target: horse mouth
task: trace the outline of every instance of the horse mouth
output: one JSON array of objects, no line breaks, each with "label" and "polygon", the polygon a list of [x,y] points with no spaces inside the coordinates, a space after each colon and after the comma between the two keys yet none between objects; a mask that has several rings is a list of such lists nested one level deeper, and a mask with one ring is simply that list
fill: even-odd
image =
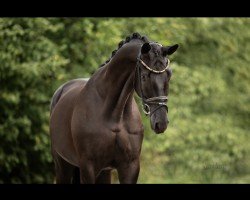
[{"label": "horse mouth", "polygon": [[154,127],[152,127],[155,133],[158,134],[164,133],[167,128],[167,124],[165,123],[155,123]]},{"label": "horse mouth", "polygon": [[154,129],[154,132],[157,134],[161,134],[165,132],[166,128],[164,129],[160,130],[162,129]]}]

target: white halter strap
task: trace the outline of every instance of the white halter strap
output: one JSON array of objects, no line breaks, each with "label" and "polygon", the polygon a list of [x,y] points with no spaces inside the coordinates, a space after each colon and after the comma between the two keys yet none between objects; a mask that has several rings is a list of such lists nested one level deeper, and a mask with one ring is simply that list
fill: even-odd
[{"label": "white halter strap", "polygon": [[167,65],[165,69],[158,71],[159,70],[155,70],[151,68],[145,63],[144,62],[144,61],[139,58],[138,59],[138,60],[145,68],[154,73],[159,74],[164,72],[168,69],[170,64],[170,60],[168,59],[167,58],[168,62]]}]

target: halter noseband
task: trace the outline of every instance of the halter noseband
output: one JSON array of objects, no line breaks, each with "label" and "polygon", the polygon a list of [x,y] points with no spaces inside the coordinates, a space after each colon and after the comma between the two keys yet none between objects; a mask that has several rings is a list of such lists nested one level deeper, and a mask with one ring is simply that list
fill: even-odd
[{"label": "halter noseband", "polygon": [[[139,63],[141,63],[145,68],[151,72],[156,74],[160,74],[164,72],[169,68],[170,61],[168,58],[168,62],[166,67],[165,68],[165,69],[159,71],[151,68],[140,58],[140,53],[139,56],[137,58],[137,63],[136,67],[138,78],[139,84],[139,88],[141,93],[142,105],[142,109],[145,114],[150,116],[157,110],[161,107],[164,106],[166,107],[168,113],[168,110],[167,103],[168,97],[166,96],[159,96],[155,97],[147,98],[143,95],[143,89],[142,91],[141,81],[140,68]],[[155,109],[151,111],[149,104],[158,105]]]}]

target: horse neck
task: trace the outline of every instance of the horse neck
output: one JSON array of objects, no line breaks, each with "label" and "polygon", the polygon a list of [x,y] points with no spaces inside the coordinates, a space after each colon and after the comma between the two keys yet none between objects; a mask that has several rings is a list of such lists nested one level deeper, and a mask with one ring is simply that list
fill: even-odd
[{"label": "horse neck", "polygon": [[[125,117],[129,117],[123,115],[130,115],[132,112],[132,104],[134,88],[134,82],[137,57],[141,46],[141,42],[133,42],[135,43],[127,44],[118,50],[116,54],[111,60],[104,68],[102,72],[102,79],[99,79],[98,90],[104,101],[104,116],[108,119],[114,122],[119,123]],[[124,112],[125,108],[127,110]]]}]

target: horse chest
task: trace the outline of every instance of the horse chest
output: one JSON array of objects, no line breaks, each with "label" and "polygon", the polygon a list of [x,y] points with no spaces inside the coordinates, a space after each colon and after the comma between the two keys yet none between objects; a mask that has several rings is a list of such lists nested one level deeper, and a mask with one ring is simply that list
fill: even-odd
[{"label": "horse chest", "polygon": [[135,159],[139,157],[141,150],[141,146],[143,138],[143,136],[142,132],[137,132],[132,134],[126,131],[116,132],[115,149],[115,159],[117,160],[130,161]]}]

